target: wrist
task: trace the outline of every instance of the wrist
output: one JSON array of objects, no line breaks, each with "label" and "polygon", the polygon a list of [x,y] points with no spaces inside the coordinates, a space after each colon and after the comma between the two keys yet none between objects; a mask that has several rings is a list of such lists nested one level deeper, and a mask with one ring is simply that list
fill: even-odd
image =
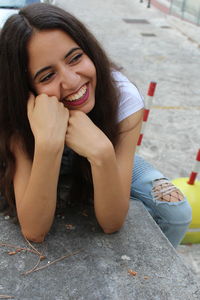
[{"label": "wrist", "polygon": [[62,153],[64,149],[64,142],[61,142],[57,143],[52,141],[51,139],[47,140],[42,139],[39,139],[35,140],[35,149],[38,153],[38,151],[42,153],[50,153],[55,154],[60,152]]},{"label": "wrist", "polygon": [[107,141],[103,143],[94,149],[94,150],[90,157],[87,158],[91,165],[92,166],[101,166],[106,163],[110,162],[113,157],[115,157],[115,153],[114,148],[110,140],[107,140]]}]

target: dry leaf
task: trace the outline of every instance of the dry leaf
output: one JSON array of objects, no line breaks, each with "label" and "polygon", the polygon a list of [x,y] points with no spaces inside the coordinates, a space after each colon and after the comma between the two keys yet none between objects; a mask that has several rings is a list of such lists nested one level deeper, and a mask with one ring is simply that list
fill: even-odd
[{"label": "dry leaf", "polygon": [[9,254],[7,255],[14,255],[18,253],[16,251],[12,251],[7,253]]},{"label": "dry leaf", "polygon": [[137,275],[137,272],[130,269],[129,268],[128,272],[130,275],[135,276]]},{"label": "dry leaf", "polygon": [[42,255],[40,256],[40,260],[42,260],[46,259],[46,256]]}]

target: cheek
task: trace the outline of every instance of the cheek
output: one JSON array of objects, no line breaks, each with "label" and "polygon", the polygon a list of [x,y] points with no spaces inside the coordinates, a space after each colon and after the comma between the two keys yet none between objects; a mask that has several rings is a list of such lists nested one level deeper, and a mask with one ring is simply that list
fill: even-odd
[{"label": "cheek", "polygon": [[87,61],[86,59],[83,67],[85,71],[86,69],[87,71],[87,76],[91,78],[93,82],[96,86],[96,69],[92,61],[88,58],[87,57]]},{"label": "cheek", "polygon": [[44,86],[36,85],[36,92],[38,95],[44,93],[48,95],[49,96],[55,96],[59,98],[59,92],[55,85],[51,84],[47,84],[49,85],[42,85]]},{"label": "cheek", "polygon": [[96,87],[96,69],[93,63],[91,63],[90,66],[90,75],[93,82],[94,88]]},{"label": "cheek", "polygon": [[93,71],[93,78],[95,86],[96,88],[96,80],[97,82],[96,77],[96,70],[94,66]]}]

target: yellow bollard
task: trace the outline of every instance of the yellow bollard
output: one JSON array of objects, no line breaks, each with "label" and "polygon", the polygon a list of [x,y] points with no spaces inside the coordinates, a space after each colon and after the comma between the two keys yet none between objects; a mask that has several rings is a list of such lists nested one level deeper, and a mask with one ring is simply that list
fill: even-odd
[{"label": "yellow bollard", "polygon": [[192,171],[189,178],[179,178],[172,181],[174,185],[178,187],[183,193],[187,198],[192,208],[192,221],[185,236],[184,237],[181,243],[183,244],[192,243],[200,243],[200,183],[199,181],[195,181],[199,171],[200,171],[200,150],[199,148],[196,158],[196,162]]},{"label": "yellow bollard", "polygon": [[172,181],[174,185],[180,189],[187,198],[192,208],[192,221],[185,236],[184,237],[181,243],[183,244],[194,243],[200,243],[200,181],[195,181],[195,183],[193,184],[188,184],[188,182],[189,178],[179,178]]}]

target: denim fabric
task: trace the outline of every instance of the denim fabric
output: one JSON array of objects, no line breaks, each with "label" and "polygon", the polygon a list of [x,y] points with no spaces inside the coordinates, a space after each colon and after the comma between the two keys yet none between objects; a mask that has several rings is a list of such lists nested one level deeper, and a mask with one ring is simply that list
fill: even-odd
[{"label": "denim fabric", "polygon": [[181,201],[175,202],[168,202],[155,200],[152,194],[153,181],[162,178],[166,178],[162,173],[157,170],[143,159],[137,155],[135,155],[133,172],[131,188],[131,200],[137,200],[142,201],[145,207],[159,226],[168,239],[174,247],[178,246],[184,236],[191,221],[192,215],[191,208],[186,198]]}]

